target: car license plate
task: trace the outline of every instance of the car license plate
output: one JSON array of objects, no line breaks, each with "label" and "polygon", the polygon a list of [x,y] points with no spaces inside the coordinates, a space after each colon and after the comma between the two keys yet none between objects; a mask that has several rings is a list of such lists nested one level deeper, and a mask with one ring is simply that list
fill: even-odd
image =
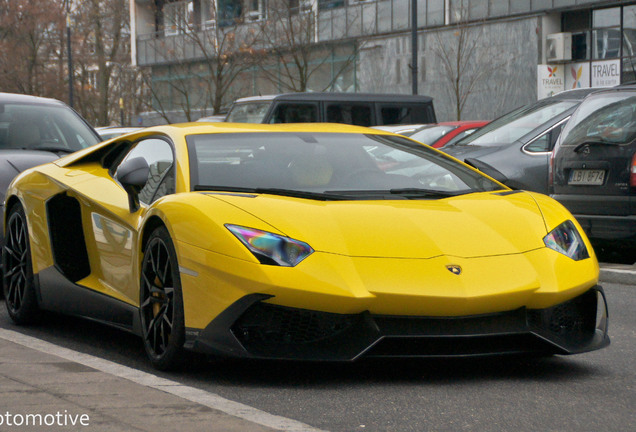
[{"label": "car license plate", "polygon": [[572,170],[569,179],[568,184],[573,185],[602,185],[604,181],[605,175],[605,170]]}]

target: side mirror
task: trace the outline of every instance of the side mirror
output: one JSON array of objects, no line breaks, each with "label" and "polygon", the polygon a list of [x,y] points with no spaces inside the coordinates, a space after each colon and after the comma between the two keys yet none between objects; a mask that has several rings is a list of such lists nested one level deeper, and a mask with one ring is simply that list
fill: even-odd
[{"label": "side mirror", "polygon": [[121,184],[128,195],[130,212],[132,213],[138,210],[140,206],[139,203],[138,194],[147,182],[149,175],[149,166],[146,160],[142,157],[138,157],[127,160],[120,165],[115,173],[114,178]]}]

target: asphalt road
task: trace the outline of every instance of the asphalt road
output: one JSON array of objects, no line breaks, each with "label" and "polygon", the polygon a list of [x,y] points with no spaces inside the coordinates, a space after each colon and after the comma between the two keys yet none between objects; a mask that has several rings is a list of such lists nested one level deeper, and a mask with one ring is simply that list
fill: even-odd
[{"label": "asphalt road", "polygon": [[[330,431],[389,431],[458,430],[499,431],[503,430],[614,431],[632,430],[636,424],[636,329],[636,286],[605,284],[610,310],[610,330],[612,345],[605,350],[576,356],[541,359],[495,359],[439,361],[369,361],[352,364],[321,364],[231,361],[215,362],[194,358],[187,369],[177,374],[156,374],[178,382],[215,393],[229,399]],[[6,314],[5,306],[0,304],[0,326],[147,372],[156,373],[147,364],[140,340],[131,335],[84,320],[49,314],[41,326],[24,328],[14,326]]]}]

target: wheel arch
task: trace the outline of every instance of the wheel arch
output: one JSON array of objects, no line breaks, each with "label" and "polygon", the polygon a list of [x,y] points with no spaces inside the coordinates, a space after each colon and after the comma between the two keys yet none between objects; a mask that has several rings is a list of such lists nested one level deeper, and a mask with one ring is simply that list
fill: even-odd
[{"label": "wheel arch", "polygon": [[18,204],[22,205],[24,207],[21,200],[16,195],[13,195],[9,196],[6,202],[5,209],[5,227],[3,228],[6,228],[6,217],[14,206]]},{"label": "wheel arch", "polygon": [[140,238],[140,251],[143,253],[145,250],[150,236],[154,230],[162,226],[166,228],[170,233],[170,230],[167,225],[162,218],[157,215],[153,215],[148,218],[143,227]]}]

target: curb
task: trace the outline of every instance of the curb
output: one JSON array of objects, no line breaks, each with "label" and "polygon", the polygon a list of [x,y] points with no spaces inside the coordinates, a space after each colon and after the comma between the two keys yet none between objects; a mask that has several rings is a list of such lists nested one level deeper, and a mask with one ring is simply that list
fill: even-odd
[{"label": "curb", "polygon": [[636,265],[603,264],[600,264],[600,282],[613,283],[636,286]]}]

